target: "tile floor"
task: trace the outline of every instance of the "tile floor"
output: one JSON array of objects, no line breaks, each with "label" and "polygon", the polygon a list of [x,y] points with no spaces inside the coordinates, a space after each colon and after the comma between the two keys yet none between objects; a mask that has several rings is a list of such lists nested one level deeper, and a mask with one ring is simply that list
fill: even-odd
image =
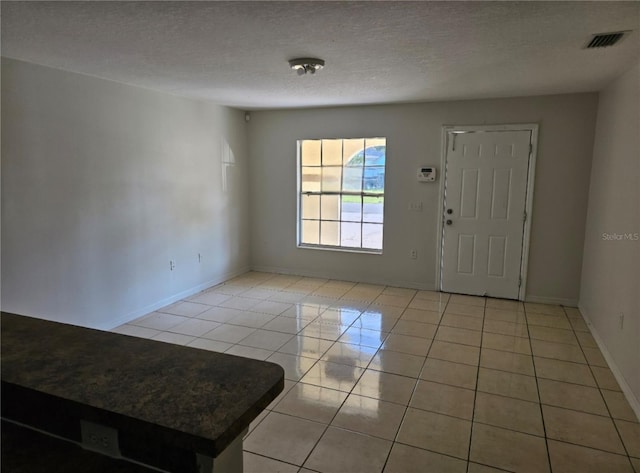
[{"label": "tile floor", "polygon": [[251,272],[115,329],[115,332],[275,362],[286,370],[286,387],[280,396],[253,422],[244,443],[246,472],[266,473],[273,472],[440,472],[623,472],[640,473],[640,424],[632,411],[577,309],[347,282]]}]

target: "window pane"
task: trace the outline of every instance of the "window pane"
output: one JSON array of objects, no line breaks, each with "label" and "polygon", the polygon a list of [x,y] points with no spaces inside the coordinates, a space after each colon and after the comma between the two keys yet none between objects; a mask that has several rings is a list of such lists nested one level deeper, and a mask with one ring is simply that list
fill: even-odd
[{"label": "window pane", "polygon": [[365,143],[366,147],[375,146],[386,146],[386,138],[366,138]]},{"label": "window pane", "polygon": [[354,247],[358,248],[361,247],[361,223],[342,222],[341,227],[341,245],[347,247]]},{"label": "window pane", "polygon": [[351,157],[358,152],[363,150],[365,147],[365,139],[344,139],[343,142],[343,149],[344,163],[346,164]]},{"label": "window pane", "polygon": [[325,166],[329,165],[333,165],[342,166],[342,140],[322,140],[322,165]]},{"label": "window pane", "polygon": [[383,219],[384,197],[374,197],[368,196],[364,197],[363,214],[363,222],[378,222],[382,223]]},{"label": "window pane", "polygon": [[365,166],[384,166],[386,158],[386,146],[367,146],[365,149]]},{"label": "window pane", "polygon": [[319,244],[319,221],[313,220],[303,220],[302,224],[302,228],[301,243],[312,244]]},{"label": "window pane", "polygon": [[322,168],[318,167],[302,167],[302,177],[301,190],[304,192],[316,191],[320,191],[320,184],[321,174]]},{"label": "window pane", "polygon": [[353,166],[345,165],[343,169],[343,186],[342,190],[348,192],[362,192],[362,184],[363,166]]},{"label": "window pane", "polygon": [[339,206],[340,196],[336,195],[321,195],[321,220],[340,220],[340,210]]},{"label": "window pane", "polygon": [[383,231],[383,224],[363,224],[362,235],[362,248],[378,249],[382,249]]},{"label": "window pane", "polygon": [[326,245],[331,245],[338,246],[340,243],[340,222],[333,222],[321,221],[321,244]]},{"label": "window pane", "polygon": [[316,195],[303,195],[301,200],[302,214],[302,219],[320,219],[320,196]]},{"label": "window pane", "polygon": [[346,221],[356,222],[360,222],[362,218],[362,197],[360,196],[343,195],[341,198],[341,220]]},{"label": "window pane", "polygon": [[322,190],[332,192],[339,192],[340,191],[342,167],[335,166],[337,167],[322,167]]},{"label": "window pane", "polygon": [[384,190],[385,167],[386,161],[386,146],[383,144],[375,144],[379,143],[380,139],[373,139],[371,140],[367,140],[365,151],[365,164],[363,184],[365,190],[381,192]]},{"label": "window pane", "polygon": [[321,166],[321,140],[303,140],[302,143],[301,162],[303,166]]},{"label": "window pane", "polygon": [[364,190],[368,192],[381,192],[384,190],[385,168],[380,166],[366,166],[364,169],[364,177],[363,182]]}]

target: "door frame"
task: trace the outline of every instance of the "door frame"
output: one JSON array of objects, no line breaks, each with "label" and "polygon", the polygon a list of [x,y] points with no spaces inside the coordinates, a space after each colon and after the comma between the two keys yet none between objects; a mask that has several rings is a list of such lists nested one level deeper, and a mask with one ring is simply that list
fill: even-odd
[{"label": "door frame", "polygon": [[532,123],[526,124],[461,126],[451,125],[442,126],[440,174],[437,229],[436,274],[435,278],[437,291],[442,291],[442,275],[444,227],[444,195],[446,179],[446,161],[448,146],[448,134],[453,131],[462,133],[500,131],[531,131],[530,141],[531,147],[528,164],[525,209],[527,217],[524,223],[520,272],[521,282],[518,295],[518,300],[525,301],[527,279],[532,217],[536,162],[538,145],[538,124]]}]

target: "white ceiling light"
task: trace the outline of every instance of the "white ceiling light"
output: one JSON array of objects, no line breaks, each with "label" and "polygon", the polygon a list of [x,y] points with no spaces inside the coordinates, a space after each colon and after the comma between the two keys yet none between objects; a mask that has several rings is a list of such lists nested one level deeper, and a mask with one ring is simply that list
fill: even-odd
[{"label": "white ceiling light", "polygon": [[324,67],[325,61],[320,59],[314,58],[297,58],[289,61],[289,64],[292,69],[296,71],[298,75],[304,75],[308,73],[313,74]]}]

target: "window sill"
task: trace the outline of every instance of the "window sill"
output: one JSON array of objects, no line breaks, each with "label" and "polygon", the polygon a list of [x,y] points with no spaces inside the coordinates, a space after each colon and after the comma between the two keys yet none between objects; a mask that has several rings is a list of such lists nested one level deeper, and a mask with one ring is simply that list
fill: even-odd
[{"label": "window sill", "polygon": [[383,255],[383,250],[355,248],[349,247],[326,246],[322,245],[298,244],[296,248],[302,249],[306,249],[328,251],[340,252],[347,253],[356,253],[376,255]]}]

